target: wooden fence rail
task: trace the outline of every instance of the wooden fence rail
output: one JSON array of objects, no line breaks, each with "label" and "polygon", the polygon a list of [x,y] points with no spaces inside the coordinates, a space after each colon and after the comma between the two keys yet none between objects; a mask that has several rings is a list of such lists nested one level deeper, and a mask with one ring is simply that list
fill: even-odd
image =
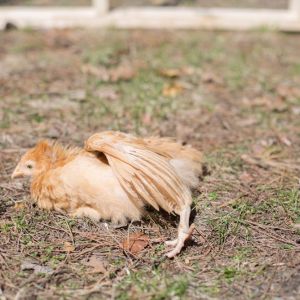
[{"label": "wooden fence rail", "polygon": [[195,29],[246,30],[258,28],[270,28],[275,30],[290,31],[300,31],[300,0],[290,0],[288,9],[246,9],[224,8],[170,7],[132,7],[109,10],[109,0],[93,0],[92,6],[83,7],[29,7],[13,6],[0,8],[0,28],[3,29],[9,24],[13,24],[20,28],[28,27],[37,28],[55,28],[78,27],[104,27],[157,29]]}]

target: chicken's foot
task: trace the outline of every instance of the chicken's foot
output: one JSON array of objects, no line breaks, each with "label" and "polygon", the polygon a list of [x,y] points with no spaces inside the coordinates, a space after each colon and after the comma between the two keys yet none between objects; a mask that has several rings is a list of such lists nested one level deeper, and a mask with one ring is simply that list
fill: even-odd
[{"label": "chicken's foot", "polygon": [[181,250],[184,246],[185,241],[189,239],[190,239],[191,236],[195,227],[193,223],[190,227],[189,225],[190,211],[191,211],[190,206],[185,206],[180,213],[180,221],[178,229],[178,238],[174,240],[170,241],[166,241],[166,245],[174,247],[174,249],[167,253],[166,256],[170,258],[176,256],[179,252],[180,254]]}]

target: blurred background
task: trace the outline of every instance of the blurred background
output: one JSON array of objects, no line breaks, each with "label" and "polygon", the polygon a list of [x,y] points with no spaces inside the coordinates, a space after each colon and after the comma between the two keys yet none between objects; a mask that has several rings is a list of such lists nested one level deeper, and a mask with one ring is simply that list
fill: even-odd
[{"label": "blurred background", "polygon": [[[261,1],[257,0],[245,0],[241,1],[235,0],[224,0],[226,1],[218,0],[111,0],[110,2],[112,8],[123,6],[143,6],[147,5],[158,6],[172,6],[176,5],[210,7],[237,7],[270,8],[287,8],[288,4],[288,0],[265,0]],[[28,0],[23,1],[19,0],[0,0],[0,5],[44,5],[48,6],[65,5],[71,6],[78,5],[88,5],[92,2],[89,0]]]}]

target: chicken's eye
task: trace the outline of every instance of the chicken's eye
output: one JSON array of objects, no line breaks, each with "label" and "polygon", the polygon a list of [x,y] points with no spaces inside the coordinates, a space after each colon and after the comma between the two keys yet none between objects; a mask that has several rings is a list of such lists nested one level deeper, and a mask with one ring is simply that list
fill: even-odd
[{"label": "chicken's eye", "polygon": [[28,164],[27,167],[28,169],[32,169],[33,166],[30,164]]}]

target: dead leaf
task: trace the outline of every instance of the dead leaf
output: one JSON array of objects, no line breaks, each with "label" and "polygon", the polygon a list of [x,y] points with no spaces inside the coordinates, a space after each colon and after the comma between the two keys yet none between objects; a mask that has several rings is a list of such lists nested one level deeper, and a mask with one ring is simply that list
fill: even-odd
[{"label": "dead leaf", "polygon": [[115,82],[123,80],[123,81],[127,81],[131,79],[136,75],[136,71],[131,65],[127,64],[124,64],[110,70],[110,81]]},{"label": "dead leaf", "polygon": [[88,64],[85,65],[83,65],[81,69],[83,74],[91,75],[96,77],[101,80],[105,82],[109,81],[110,77],[109,70],[103,67],[98,67]]},{"label": "dead leaf", "polygon": [[185,66],[181,68],[181,72],[185,75],[191,75],[195,74],[197,70],[193,67],[191,66]]},{"label": "dead leaf", "polygon": [[280,97],[285,98],[289,96],[290,94],[290,87],[282,85],[279,85],[276,89],[276,91]]},{"label": "dead leaf", "polygon": [[18,210],[22,210],[25,206],[25,205],[24,201],[18,201],[20,202],[15,202],[14,207],[14,209],[18,211]]},{"label": "dead leaf", "polygon": [[161,69],[160,71],[159,69],[159,74],[165,77],[170,78],[175,78],[179,77],[182,73],[182,70],[180,69]]},{"label": "dead leaf", "polygon": [[204,72],[206,73],[202,73],[201,78],[202,82],[206,83],[217,84],[222,84],[223,82],[222,78],[221,78],[217,75],[211,72]]},{"label": "dead leaf", "polygon": [[82,89],[80,89],[78,90],[70,91],[69,94],[70,99],[74,101],[82,102],[86,100],[86,91]]},{"label": "dead leaf", "polygon": [[272,100],[270,98],[266,97],[257,97],[255,98],[251,100],[250,99],[248,105],[255,107],[265,106],[270,107],[271,105]]},{"label": "dead leaf", "polygon": [[243,101],[244,103],[250,107],[266,107],[268,110],[278,112],[283,112],[287,110],[288,108],[287,104],[280,98],[272,98],[268,96],[263,96],[261,97],[257,97],[253,99],[244,98]]},{"label": "dead leaf", "polygon": [[119,95],[117,91],[111,87],[103,87],[99,89],[95,92],[95,94],[96,96],[102,99],[113,100],[117,100],[119,97]]},{"label": "dead leaf", "polygon": [[82,68],[82,72],[85,74],[92,75],[105,82],[115,82],[123,80],[123,81],[127,81],[133,78],[136,74],[136,69],[132,66],[129,64],[122,64],[118,66],[115,68],[109,69],[102,67],[98,67],[91,65],[87,64],[89,65],[83,65]]},{"label": "dead leaf", "polygon": [[170,84],[166,84],[163,89],[162,94],[163,92],[163,96],[170,97],[175,97],[180,94],[181,94],[184,88],[183,88],[182,84],[181,84],[177,82]]},{"label": "dead leaf", "polygon": [[269,109],[275,112],[283,112],[288,110],[288,106],[282,99],[278,98],[270,104]]},{"label": "dead leaf", "polygon": [[136,232],[131,234],[125,239],[123,241],[120,245],[120,247],[124,250],[132,253],[133,254],[137,254],[147,247],[149,243],[149,237],[144,234],[141,232]]},{"label": "dead leaf", "polygon": [[276,89],[277,94],[282,98],[285,99],[295,97],[293,98],[297,98],[300,97],[300,89],[297,87],[290,86],[286,85],[279,85]]},{"label": "dead leaf", "polygon": [[168,78],[173,78],[171,79],[177,78],[182,76],[191,75],[195,73],[195,69],[194,68],[189,66],[184,66],[186,67],[176,68],[167,68],[161,69],[158,71],[161,76]]},{"label": "dead leaf", "polygon": [[64,251],[69,252],[67,253],[72,252],[76,249],[75,248],[73,244],[69,242],[65,242],[63,247]]},{"label": "dead leaf", "polygon": [[267,169],[269,166],[265,164],[262,160],[255,157],[252,157],[246,154],[242,154],[244,155],[241,155],[241,159],[246,163],[252,165],[256,165],[262,168]]},{"label": "dead leaf", "polygon": [[292,143],[291,140],[287,137],[283,135],[279,135],[278,137],[280,142],[285,145],[289,147],[293,144]]},{"label": "dead leaf", "polygon": [[93,269],[92,273],[106,273],[107,269],[106,271],[105,265],[101,258],[95,255],[92,255],[87,262],[83,263],[85,266],[92,267]]},{"label": "dead leaf", "polygon": [[251,118],[244,119],[239,122],[238,125],[242,127],[247,127],[255,125],[259,122],[258,121],[256,117],[249,117]]},{"label": "dead leaf", "polygon": [[248,184],[252,182],[254,180],[253,176],[249,173],[245,171],[245,172],[242,173],[239,177],[239,178],[244,184]]}]

